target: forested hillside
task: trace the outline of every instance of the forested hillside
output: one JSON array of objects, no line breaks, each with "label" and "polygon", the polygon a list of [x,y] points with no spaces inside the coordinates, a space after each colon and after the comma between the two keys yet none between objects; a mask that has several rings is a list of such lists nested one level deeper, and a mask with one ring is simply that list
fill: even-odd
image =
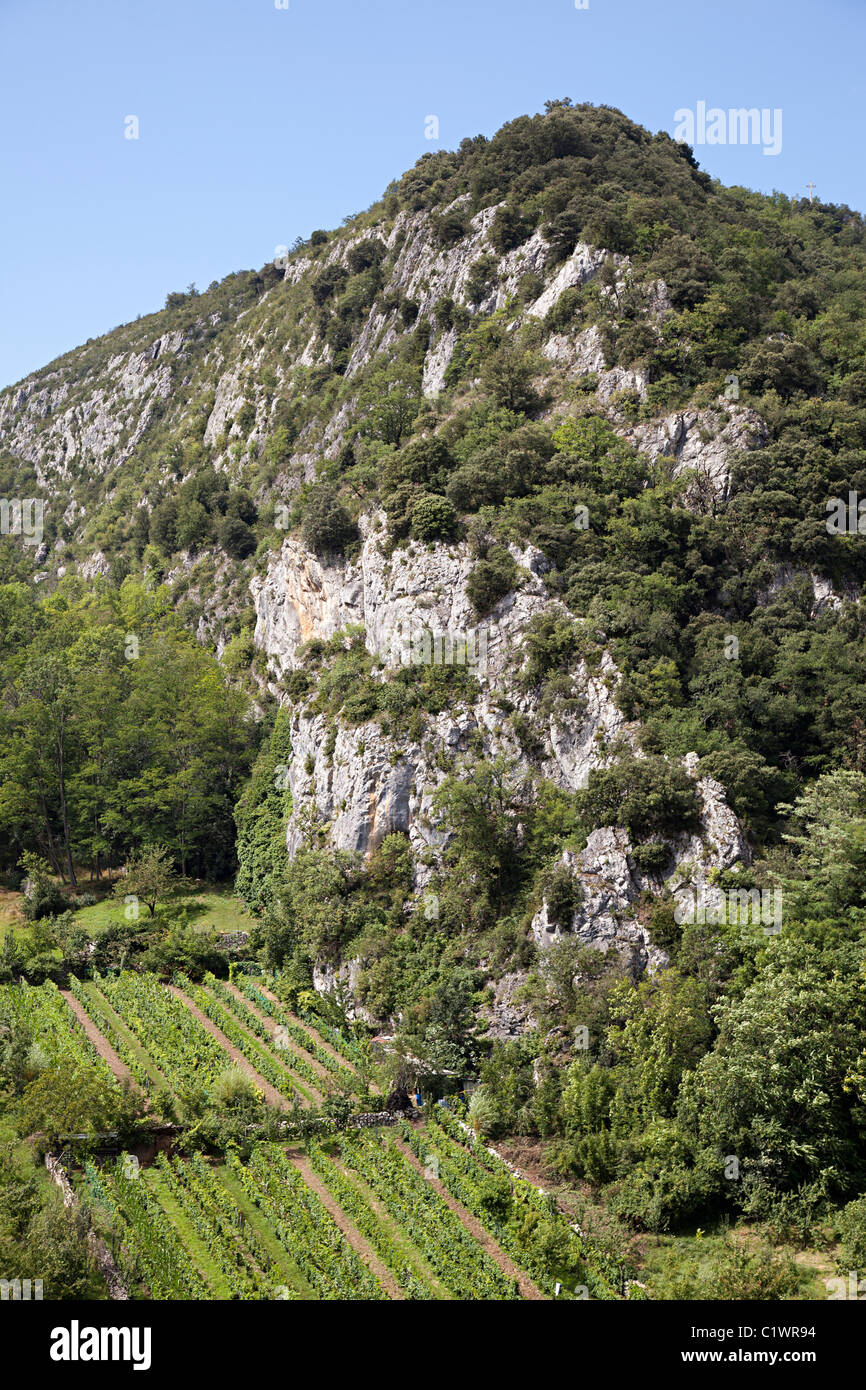
[{"label": "forested hillside", "polygon": [[[91,972],[159,972],[212,1010],[228,972],[265,970],[282,1005],[362,1043],[387,1035],[381,1087],[421,1084],[430,1100],[474,1082],[467,1115],[477,1135],[530,1151],[540,1170],[580,1191],[609,1226],[578,1253],[552,1218],[501,1208],[497,1240],[544,1289],[566,1275],[608,1298],[626,1290],[624,1252],[634,1236],[746,1219],[774,1239],[835,1245],[846,1271],[862,1258],[866,1233],[866,622],[858,499],[866,493],[866,224],[852,209],[721,186],[701,171],[690,148],[636,126],[617,110],[556,101],[452,152],[428,153],[367,210],[218,285],[168,294],[165,309],[109,332],[0,394],[0,494],[33,520],[0,536],[0,871],[30,924],[6,929],[0,983],[77,983],[136,1060],[137,1002]],[[173,896],[175,877],[234,885],[249,934],[240,947],[203,939]],[[797,1297],[794,1265],[732,1254],[726,1266],[734,1297]],[[8,1003],[0,1003],[0,1045],[14,1109],[40,1081]],[[242,1127],[203,1117],[205,1100],[168,1107],[221,1155]],[[227,1174],[263,1204],[274,1196],[263,1157]],[[117,918],[94,929],[80,911],[116,881]],[[687,1270],[652,1295],[705,1296],[700,1274]],[[122,893],[144,900],[149,872],[160,904],[130,923]],[[281,1091],[259,1044],[251,1065]],[[342,1182],[326,1153],[314,1154],[325,1181]],[[485,1186],[478,1210],[493,1222],[496,1194]],[[446,1116],[429,1143],[457,1144]],[[437,1287],[423,1260],[411,1278]]]}]

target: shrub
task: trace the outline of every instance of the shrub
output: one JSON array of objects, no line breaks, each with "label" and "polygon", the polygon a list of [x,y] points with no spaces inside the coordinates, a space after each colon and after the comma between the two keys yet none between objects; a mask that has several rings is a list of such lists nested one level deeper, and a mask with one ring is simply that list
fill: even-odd
[{"label": "shrub", "polygon": [[490,241],[500,254],[505,254],[523,243],[532,232],[532,222],[528,217],[524,217],[519,207],[506,202],[498,209],[490,229]]},{"label": "shrub", "polygon": [[579,883],[565,862],[558,862],[542,879],[541,885],[544,899],[546,903],[548,920],[554,925],[564,929],[570,929],[573,916],[580,903],[582,894]]},{"label": "shrub", "polygon": [[340,500],[336,489],[329,484],[322,484],[312,489],[306,500],[304,520],[302,526],[302,538],[307,548],[319,555],[341,555],[347,544],[357,537],[357,529]]},{"label": "shrub", "polygon": [[536,408],[540,402],[531,384],[536,365],[529,353],[521,351],[509,342],[488,355],[482,364],[481,373],[482,386],[491,394],[498,405],[518,413],[528,412]]},{"label": "shrub", "polygon": [[839,1216],[838,1223],[842,1244],[842,1267],[846,1270],[853,1269],[866,1272],[866,1196],[861,1196],[845,1206]]},{"label": "shrub", "polygon": [[377,237],[367,237],[348,250],[347,263],[352,274],[359,274],[371,268],[381,265],[386,253],[385,244]]},{"label": "shrub", "polygon": [[593,827],[613,825],[625,828],[635,842],[657,835],[673,835],[696,825],[699,814],[699,801],[696,784],[683,767],[657,756],[641,759],[625,758],[611,768],[591,770],[587,786],[577,794],[579,814]]},{"label": "shrub", "polygon": [[477,1135],[486,1136],[491,1134],[496,1127],[498,1120],[498,1111],[495,1101],[487,1092],[484,1087],[478,1087],[471,1095],[468,1108],[468,1115],[469,1121]]},{"label": "shrub", "polygon": [[149,533],[151,543],[156,546],[163,555],[170,556],[177,548],[177,537],[176,533],[178,510],[177,501],[173,498],[168,498],[157,506],[151,514]]},{"label": "shrub", "polygon": [[477,562],[466,583],[466,594],[478,617],[482,617],[489,613],[501,599],[515,587],[519,576],[519,568],[507,548],[503,546],[493,546],[488,552],[487,557]]},{"label": "shrub", "polygon": [[245,437],[249,434],[255,424],[256,414],[255,405],[248,401],[241,407],[236,418],[236,423],[240,434]]},{"label": "shrub", "polygon": [[296,668],[287,673],[282,680],[283,687],[291,703],[298,703],[303,700],[313,687],[314,681],[311,673],[301,668]]},{"label": "shrub", "polygon": [[488,254],[480,256],[472,265],[466,280],[465,290],[468,301],[472,304],[477,303],[486,297],[492,287],[497,263],[495,257]]},{"label": "shrub", "polygon": [[318,307],[321,307],[341,289],[349,278],[346,269],[340,266],[333,265],[326,267],[312,284],[311,289],[314,302]]},{"label": "shrub", "polygon": [[441,214],[436,218],[433,224],[433,233],[440,246],[445,247],[453,245],[464,237],[467,233],[469,225],[469,213],[467,208],[463,206],[457,208],[452,208]]},{"label": "shrub", "polygon": [[669,848],[664,841],[654,840],[640,844],[634,849],[632,857],[636,865],[641,872],[652,876],[658,876],[663,871],[671,857]]},{"label": "shrub", "polygon": [[222,658],[222,664],[224,669],[229,675],[238,676],[249,670],[255,656],[255,647],[250,629],[244,629],[243,632],[234,637],[226,644]]},{"label": "shrub", "polygon": [[258,1099],[258,1094],[255,1085],[251,1078],[238,1067],[231,1067],[220,1073],[214,1080],[209,1091],[209,1099],[214,1106],[221,1109],[234,1106]]},{"label": "shrub", "polygon": [[227,515],[219,526],[217,538],[220,545],[230,557],[240,560],[246,558],[256,550],[256,540],[254,532],[240,517]]},{"label": "shrub", "polygon": [[707,1296],[722,1301],[786,1301],[797,1297],[802,1281],[802,1274],[790,1256],[778,1255],[769,1247],[752,1250],[730,1241],[714,1272],[713,1287]]},{"label": "shrub", "polygon": [[437,494],[424,494],[414,503],[411,513],[411,535],[424,542],[450,538],[454,533],[457,522],[457,514],[453,505],[447,498]]},{"label": "shrub", "polygon": [[21,857],[20,866],[27,878],[28,886],[22,907],[26,918],[31,921],[35,921],[64,912],[69,907],[69,903],[61,888],[52,879],[49,865],[33,853],[27,852]]},{"label": "shrub", "polygon": [[206,509],[198,500],[185,498],[178,509],[176,529],[176,542],[179,549],[194,549],[210,538],[212,522]]}]

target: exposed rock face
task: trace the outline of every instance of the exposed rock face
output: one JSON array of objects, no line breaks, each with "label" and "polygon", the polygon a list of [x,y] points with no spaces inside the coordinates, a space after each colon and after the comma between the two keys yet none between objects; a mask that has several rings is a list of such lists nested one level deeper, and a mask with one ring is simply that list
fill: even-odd
[{"label": "exposed rock face", "polygon": [[[567,927],[552,922],[546,900],[532,921],[532,933],[538,947],[548,948],[569,933],[585,945],[606,952],[612,948],[623,954],[634,973],[662,968],[669,962],[665,952],[651,943],[647,930],[635,917],[633,905],[644,890],[668,887],[672,892],[688,886],[698,893],[708,885],[710,871],[749,864],[750,852],[736,817],[727,804],[721,784],[710,778],[701,778],[697,787],[701,804],[699,831],[679,836],[671,846],[671,861],[658,880],[642,873],[635,864],[627,830],[608,826],[592,831],[582,852],[563,851],[562,861],[580,886],[581,901]],[[690,775],[697,776],[697,757],[691,753],[685,760]]]},{"label": "exposed rock face", "polygon": [[349,960],[335,968],[333,964],[317,964],[313,970],[313,984],[316,991],[322,994],[338,994],[345,1003],[347,1015],[351,1018],[359,1018],[375,1026],[377,1021],[369,1012],[355,1002],[358,978],[362,964],[356,960]]},{"label": "exposed rock face", "polygon": [[[374,720],[352,729],[296,706],[291,719],[292,756],[286,772],[294,808],[286,831],[289,856],[311,841],[311,829],[324,830],[332,847],[368,854],[392,831],[407,834],[416,863],[416,890],[421,893],[448,838],[435,819],[434,791],[464,753],[510,754],[518,770],[547,777],[568,791],[584,786],[591,769],[606,764],[614,739],[633,740],[633,731],[614,701],[619,674],[608,652],[594,671],[581,662],[574,673],[574,693],[582,698],[580,713],[550,715],[543,727],[543,747],[531,760],[519,746],[510,723],[503,718],[497,694],[542,726],[536,692],[522,690],[515,680],[527,621],[556,602],[544,593],[544,557],[531,549],[517,555],[525,574],[520,592],[506,596],[485,622],[486,664],[477,666],[478,696],[439,715],[427,716],[419,738],[391,737]],[[364,518],[362,553],[353,564],[326,564],[289,539],[265,576],[251,584],[257,613],[256,641],[265,651],[276,674],[299,664],[298,647],[311,637],[328,638],[350,624],[363,624],[367,648],[381,659],[383,676],[396,663],[393,635],[422,628],[459,633],[474,621],[464,588],[473,563],[465,545],[416,547],[383,554],[378,518]],[[652,943],[634,908],[643,889],[704,888],[710,871],[748,862],[748,848],[720,784],[704,777],[698,781],[701,809],[699,831],[681,835],[671,846],[671,861],[659,879],[653,879],[638,870],[626,831],[612,827],[595,830],[581,854],[563,853],[563,861],[580,883],[582,900],[566,930],[590,947],[621,952],[634,972],[663,967],[668,957]],[[535,1025],[518,993],[524,977],[518,972],[498,982],[487,1016],[491,1037],[510,1038]],[[352,961],[318,968],[315,988],[330,991],[340,984],[353,995],[361,962]],[[562,937],[564,928],[551,923],[545,902],[531,924],[534,940],[544,950]],[[697,757],[688,755],[686,767],[697,778]]]},{"label": "exposed rock face", "polygon": [[493,1000],[484,1012],[488,1023],[487,1036],[498,1040],[507,1041],[537,1027],[538,1023],[527,1006],[519,997],[519,991],[526,983],[526,976],[521,972],[510,972],[496,982]]},{"label": "exposed rock face", "polygon": [[789,564],[779,566],[771,582],[757,597],[758,605],[765,606],[788,587],[800,580],[807,580],[812,589],[813,601],[810,616],[816,618],[828,609],[834,611],[840,609],[846,600],[857,602],[860,597],[859,587],[853,583],[845,585],[841,594],[834,589],[830,580],[813,572],[799,569]]},{"label": "exposed rock face", "polygon": [[76,400],[72,402],[70,383],[58,372],[26,380],[13,392],[0,395],[0,440],[15,454],[34,465],[40,487],[52,488],[52,475],[68,478],[72,465],[85,459],[89,471],[104,472],[110,462],[119,463],[130,456],[150,423],[157,401],[169,398],[173,376],[168,361],[180,350],[184,335],[176,331],[157,339],[143,352],[111,358],[104,370],[104,377],[113,379],[111,388],[98,383],[103,373],[91,372],[92,390],[87,392],[87,380],[77,383]]},{"label": "exposed rock face", "polygon": [[524,552],[512,546],[514,557],[527,573],[520,591],[506,596],[482,626],[475,617],[464,588],[475,563],[467,544],[426,546],[415,543],[384,555],[384,514],[361,518],[360,525],[364,541],[359,559],[350,565],[330,564],[309,553],[301,543],[287,538],[280,555],[263,578],[256,577],[250,584],[257,615],[255,642],[269,655],[278,674],[296,665],[298,648],[311,637],[327,638],[351,624],[364,624],[367,649],[392,666],[403,638],[422,630],[457,635],[484,631],[486,638],[486,671],[489,679],[501,679],[514,653],[513,640],[529,618],[550,604],[541,577],[547,567],[543,554],[531,546]]},{"label": "exposed rock face", "polygon": [[753,449],[760,446],[768,436],[766,426],[756,412],[725,399],[720,407],[669,415],[660,421],[635,426],[622,433],[652,459],[667,457],[675,460],[674,474],[678,475],[687,469],[695,469],[706,477],[720,496],[726,498],[729,490],[731,457],[736,451]]},{"label": "exposed rock face", "polygon": [[89,559],[80,566],[80,572],[83,578],[91,580],[97,576],[106,576],[109,572],[111,565],[102,551],[95,551]]},{"label": "exposed rock face", "polygon": [[[543,318],[556,304],[567,289],[582,285],[594,276],[609,254],[603,250],[596,250],[582,243],[578,243],[571,255],[564,263],[541,294],[529,308],[528,313],[534,317]],[[619,264],[622,258],[614,255],[614,262]]]},{"label": "exposed rock face", "polygon": [[616,366],[607,369],[601,332],[594,323],[574,336],[561,333],[553,333],[541,349],[543,356],[564,369],[568,377],[576,379],[592,374],[598,377],[596,393],[598,399],[607,405],[616,393],[622,391],[635,391],[640,399],[645,398],[648,379],[645,372]]},{"label": "exposed rock face", "polygon": [[[146,441],[157,421],[169,434],[187,434],[190,419],[201,422],[195,433],[217,470],[231,473],[259,459],[276,425],[277,405],[305,387],[305,373],[334,359],[309,298],[301,295],[289,339],[280,314],[260,316],[254,329],[245,306],[233,318],[205,313],[187,328],[165,331],[148,342],[146,321],[119,330],[118,351],[88,345],[0,395],[0,447],[33,466],[50,514],[63,515],[69,543],[78,550],[62,558],[64,572],[87,561],[87,528],[98,511],[90,495],[82,502],[81,476],[102,475],[108,499],[112,477]],[[629,258],[578,242],[566,260],[551,266],[550,245],[540,230],[506,254],[498,253],[490,237],[498,206],[482,209],[469,220],[465,235],[445,247],[439,242],[436,211],[401,211],[392,222],[339,236],[320,253],[287,260],[283,277],[290,287],[316,279],[327,267],[347,267],[353,249],[371,236],[382,241],[386,252],[383,287],[354,334],[344,378],[351,383],[377,355],[390,353],[411,329],[395,305],[411,302],[431,331],[422,366],[422,391],[431,399],[443,390],[460,332],[442,316],[442,301],[450,300],[473,319],[508,307],[508,330],[543,320],[567,290],[593,280],[606,263],[615,271],[599,293],[614,304],[628,285],[635,289],[648,323],[658,325],[672,309],[663,281],[637,287]],[[762,438],[763,427],[755,414],[725,401],[731,418],[723,427],[710,412],[689,412],[621,431],[653,455],[673,455],[677,469],[699,467],[723,496],[726,492],[730,453]],[[646,399],[647,375],[637,367],[606,366],[601,330],[593,324],[574,333],[549,332],[539,347],[558,379],[596,375],[594,409],[616,412],[618,392]],[[316,475],[323,458],[333,457],[354,425],[356,400],[343,400],[332,416],[305,422],[289,456],[257,501],[285,499]],[[489,284],[477,299],[469,289],[478,258],[489,258]],[[173,463],[166,457],[157,460],[161,483],[174,484]],[[39,562],[56,577],[60,558],[51,554]],[[260,375],[273,379],[266,390],[257,384]],[[275,337],[284,340],[278,355],[272,350]],[[458,212],[469,196],[464,195],[453,206]]]},{"label": "exposed rock face", "polygon": [[[329,748],[327,719],[296,708],[291,725],[293,755],[287,773],[295,810],[288,830],[288,849],[294,855],[309,835],[310,814],[328,826],[328,839],[335,847],[368,853],[390,832],[405,831],[419,854],[442,843],[432,817],[432,794],[454,762],[479,737],[486,756],[507,752],[525,771],[538,771],[569,791],[584,786],[591,767],[603,765],[613,739],[632,734],[613,697],[620,674],[606,652],[596,672],[581,663],[574,675],[574,695],[584,703],[581,713],[550,714],[542,723],[537,710],[537,696],[515,685],[527,623],[543,609],[562,606],[548,596],[541,578],[547,563],[535,548],[513,552],[524,573],[520,591],[505,596],[482,625],[477,623],[465,591],[474,562],[466,545],[411,546],[384,556],[377,517],[362,520],[364,542],[359,560],[349,565],[324,563],[289,539],[265,576],[251,583],[257,615],[255,642],[266,652],[275,675],[298,665],[300,645],[312,637],[327,638],[351,624],[363,624],[367,649],[379,658],[384,672],[398,664],[415,634],[440,634],[468,641],[467,659],[479,684],[475,700],[426,720],[420,740],[392,739],[374,721],[352,729],[338,724]],[[494,697],[504,693],[519,712],[536,719],[543,742],[539,759],[530,763]]]}]

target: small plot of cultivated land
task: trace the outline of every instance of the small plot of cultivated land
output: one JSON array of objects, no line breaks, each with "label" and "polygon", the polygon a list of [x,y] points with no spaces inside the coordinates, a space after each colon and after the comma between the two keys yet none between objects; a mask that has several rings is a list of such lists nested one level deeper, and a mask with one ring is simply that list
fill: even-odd
[{"label": "small plot of cultivated land", "polygon": [[[316,1072],[325,1083],[329,1080],[330,1074],[326,1067],[291,1038],[287,1038],[281,1045],[282,1056],[280,1059],[290,1071],[292,1054],[300,1058]],[[274,1035],[279,1027],[279,1022],[261,1010],[238,989],[231,983],[225,981],[227,989],[260,1021],[270,1034]],[[340,1060],[337,1054],[333,1054]]]},{"label": "small plot of cultivated land", "polygon": [[[331,1056],[335,1061],[348,1070],[357,1072],[357,1068],[353,1061],[340,1053],[331,1043],[317,1032],[314,1026],[290,1011],[274,993],[259,980],[254,980],[256,988],[268,999],[274,1004],[279,1007],[289,1021],[308,1033],[312,1041]],[[370,1090],[375,1094],[382,1094],[381,1087],[371,1079]],[[246,1003],[250,1002],[243,996]]]},{"label": "small plot of cultivated land", "polygon": [[223,1275],[210,1256],[206,1245],[198,1234],[170,1191],[163,1177],[156,1168],[148,1168],[144,1174],[144,1181],[170,1219],[193,1262],[210,1287],[214,1298],[227,1300],[231,1298],[231,1292]]},{"label": "small plot of cultivated land", "polygon": [[412,1243],[410,1237],[387,1212],[369,1186],[358,1173],[336,1159],[335,1165],[346,1181],[351,1183],[399,1248],[407,1266],[421,1283],[428,1285],[440,1300],[450,1300],[454,1297],[441,1281],[419,1251]]},{"label": "small plot of cultivated land", "polygon": [[213,1170],[231,1196],[235,1203],[279,1270],[283,1273],[285,1283],[297,1292],[302,1299],[312,1300],[316,1298],[315,1293],[300,1270],[290,1259],[286,1251],[258,1209],[248,1196],[241,1185],[227,1167],[220,1166]]},{"label": "small plot of cultivated land", "polygon": [[351,1246],[377,1278],[392,1300],[403,1300],[405,1295],[390,1272],[314,1172],[306,1159],[296,1154],[289,1153],[289,1158],[300,1173],[305,1183],[318,1197]]},{"label": "small plot of cultivated land", "polygon": [[[250,1030],[207,985],[199,985],[200,989],[212,999],[218,1008],[224,1010],[234,1027],[239,1028],[254,1054],[259,1049],[266,1055],[271,1063],[277,1065],[291,1083],[297,1093],[302,1105],[321,1105],[325,1098],[325,1088],[317,1089],[306,1076],[299,1075],[297,1068],[292,1066],[292,1051],[287,1048],[276,1048]],[[196,1016],[207,1019],[207,1015],[200,1010],[185,992],[179,990],[177,986],[169,986],[180,998],[196,1012]],[[218,1022],[208,1018],[211,1030],[215,1027],[222,1040],[225,1035]],[[294,1055],[305,1060],[312,1068],[313,1058],[308,1059],[300,1049],[294,1048]],[[227,986],[243,1003],[247,1003],[231,986]],[[255,1069],[255,1056],[247,1062]],[[235,1049],[229,1038],[229,1045]]]},{"label": "small plot of cultivated land", "polygon": [[129,1047],[148,1074],[154,1086],[171,1090],[166,1079],[150,1055],[93,981],[83,981],[82,987],[88,999],[95,1000],[99,1011],[107,1017],[111,1024],[113,1032]]}]

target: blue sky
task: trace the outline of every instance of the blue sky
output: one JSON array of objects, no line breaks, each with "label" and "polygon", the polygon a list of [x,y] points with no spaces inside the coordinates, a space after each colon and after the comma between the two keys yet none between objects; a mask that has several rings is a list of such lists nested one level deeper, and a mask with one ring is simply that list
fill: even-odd
[{"label": "blue sky", "polygon": [[[675,128],[674,112],[698,106],[782,108],[782,153],[766,157],[758,145],[704,145],[695,150],[701,166],[726,182],[803,197],[809,179],[822,199],[866,208],[866,121],[862,97],[866,26],[865,0],[592,0],[580,11],[572,0],[288,0],[288,10],[262,0],[0,0],[0,171],[4,213],[0,221],[0,387],[90,338],[162,306],[167,292],[265,263],[279,246],[371,205],[390,181],[430,148],[453,148],[466,135],[492,134],[502,123],[555,97],[613,105],[651,130]],[[425,140],[425,117],[439,116],[439,142]],[[124,119],[139,119],[139,140],[124,139]]]}]

